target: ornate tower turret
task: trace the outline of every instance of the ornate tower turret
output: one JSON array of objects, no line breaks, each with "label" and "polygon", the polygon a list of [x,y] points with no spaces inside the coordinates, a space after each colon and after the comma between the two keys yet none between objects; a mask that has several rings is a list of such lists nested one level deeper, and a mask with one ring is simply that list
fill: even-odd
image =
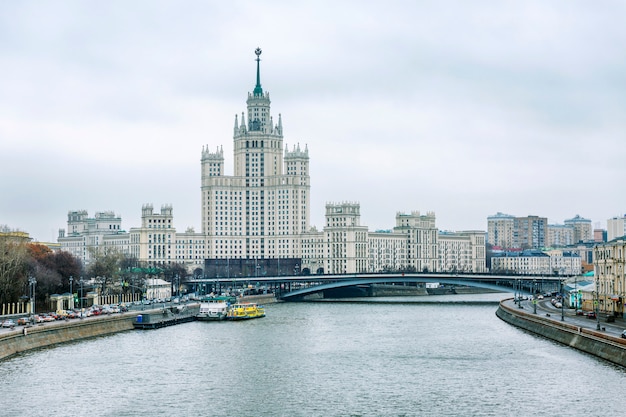
[{"label": "ornate tower turret", "polygon": [[248,93],[247,104],[247,129],[243,112],[240,122],[235,118],[234,139],[235,159],[234,164],[235,176],[245,177],[249,178],[282,175],[283,165],[282,121],[280,117],[278,125],[274,128],[270,110],[270,98],[269,93],[263,91],[260,78],[260,57],[262,50],[258,47],[255,51],[256,57],[256,83],[252,93]]}]

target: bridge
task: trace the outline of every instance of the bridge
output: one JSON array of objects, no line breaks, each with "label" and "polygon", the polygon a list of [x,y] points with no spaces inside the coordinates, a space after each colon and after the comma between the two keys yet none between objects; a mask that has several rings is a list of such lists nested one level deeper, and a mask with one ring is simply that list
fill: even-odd
[{"label": "bridge", "polygon": [[197,291],[207,287],[221,293],[226,289],[251,288],[265,287],[274,293],[277,298],[286,301],[299,301],[310,295],[336,289],[353,287],[366,288],[378,284],[412,285],[431,283],[441,284],[453,287],[475,287],[498,291],[529,295],[538,292],[552,292],[559,291],[564,276],[548,276],[468,274],[424,273],[360,273],[362,274],[307,275],[277,276],[198,278],[187,282],[195,286]]}]

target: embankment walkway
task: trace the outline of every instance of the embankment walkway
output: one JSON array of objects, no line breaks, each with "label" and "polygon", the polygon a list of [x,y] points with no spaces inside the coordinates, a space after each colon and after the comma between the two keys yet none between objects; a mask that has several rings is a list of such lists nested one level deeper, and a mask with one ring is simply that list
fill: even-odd
[{"label": "embankment walkway", "polygon": [[498,317],[507,323],[550,339],[616,364],[626,367],[626,340],[619,336],[616,328],[611,333],[604,330],[597,330],[597,321],[569,315],[562,321],[560,311],[555,310],[555,314],[551,313],[545,313],[542,309],[541,313],[534,313],[532,308],[527,304],[523,309],[514,303],[513,299],[508,299],[501,302],[496,313]]}]

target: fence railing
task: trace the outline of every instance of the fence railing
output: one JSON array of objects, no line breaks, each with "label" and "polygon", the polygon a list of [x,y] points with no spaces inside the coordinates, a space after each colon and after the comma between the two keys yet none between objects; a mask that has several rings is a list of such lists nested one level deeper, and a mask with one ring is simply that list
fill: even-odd
[{"label": "fence railing", "polygon": [[31,306],[29,302],[18,302],[16,303],[12,303],[4,304],[0,305],[0,311],[1,315],[11,315],[30,314],[30,308]]}]

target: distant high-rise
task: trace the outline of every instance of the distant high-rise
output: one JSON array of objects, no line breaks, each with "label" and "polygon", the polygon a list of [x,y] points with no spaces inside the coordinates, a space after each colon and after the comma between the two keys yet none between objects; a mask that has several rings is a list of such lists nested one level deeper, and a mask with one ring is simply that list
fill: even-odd
[{"label": "distant high-rise", "polygon": [[562,247],[571,245],[575,243],[574,236],[574,229],[571,225],[567,225],[549,224],[547,227],[547,231],[546,246],[551,247]]},{"label": "distant high-rise", "polygon": [[592,221],[588,219],[582,218],[581,216],[577,215],[571,219],[564,220],[564,224],[573,228],[574,232],[574,243],[592,241],[593,239]]},{"label": "distant high-rise", "polygon": [[548,223],[546,217],[532,216],[525,217],[516,217],[514,223],[515,236],[514,239],[515,246],[523,249],[538,248],[546,247],[546,234]]},{"label": "distant high-rise", "polygon": [[607,220],[607,241],[611,241],[617,238],[622,237],[626,235],[626,214],[621,217],[614,217]]},{"label": "distant high-rise", "polygon": [[515,247],[514,236],[514,223],[515,217],[513,216],[499,212],[494,215],[488,217],[488,233],[487,242],[492,245],[507,249]]}]

